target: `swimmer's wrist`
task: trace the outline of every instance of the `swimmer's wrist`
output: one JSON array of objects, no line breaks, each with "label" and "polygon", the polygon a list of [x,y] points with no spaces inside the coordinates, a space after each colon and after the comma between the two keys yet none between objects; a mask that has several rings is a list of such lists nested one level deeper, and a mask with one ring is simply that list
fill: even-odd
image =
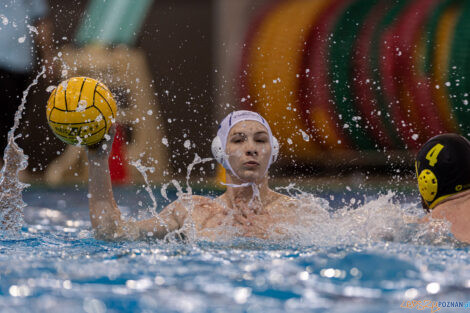
[{"label": "swimmer's wrist", "polygon": [[114,138],[116,131],[116,126],[112,125],[110,129],[108,134],[105,134],[104,138],[99,142],[96,144],[89,146],[87,146],[87,151],[89,155],[98,156],[108,157],[111,153],[111,149],[113,144]]},{"label": "swimmer's wrist", "polygon": [[97,144],[92,146],[88,146],[87,149],[87,154],[95,157],[108,157],[111,151],[110,150],[108,147],[109,142],[101,142]]}]

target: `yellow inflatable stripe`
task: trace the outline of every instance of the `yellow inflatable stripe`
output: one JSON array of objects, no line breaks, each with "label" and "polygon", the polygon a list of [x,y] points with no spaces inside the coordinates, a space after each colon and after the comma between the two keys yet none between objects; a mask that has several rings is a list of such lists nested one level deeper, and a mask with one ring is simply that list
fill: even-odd
[{"label": "yellow inflatable stripe", "polygon": [[[65,112],[58,109],[52,109],[52,112],[50,116],[50,121],[58,124],[69,125],[73,124],[80,125],[88,123],[94,121],[101,115],[98,109],[94,108],[95,107],[91,107],[81,112]],[[99,125],[105,125],[105,121],[103,120],[99,121]],[[83,119],[86,117],[86,120]]]},{"label": "yellow inflatable stripe", "polygon": [[55,97],[54,97],[52,105],[56,108],[62,110],[66,110],[65,94],[66,86],[64,83],[60,83],[55,90]]},{"label": "yellow inflatable stripe", "polygon": [[[82,88],[84,88],[86,80],[87,79],[83,78],[79,77],[80,78],[72,78],[68,80],[67,86],[65,91],[66,95],[66,98],[67,110],[71,111],[75,111],[77,108],[79,100],[83,100],[83,97],[81,97]],[[87,107],[93,104],[92,103],[88,103],[87,102],[86,107]]]},{"label": "yellow inflatable stripe", "polygon": [[310,28],[314,20],[329,1],[325,0],[315,1],[295,0],[282,3],[267,16],[260,28],[259,34],[255,39],[251,54],[252,66],[251,94],[256,100],[255,106],[258,112],[264,116],[272,126],[275,134],[281,142],[282,152],[288,155],[294,154],[299,157],[307,157],[312,155],[312,151],[318,150],[320,146],[311,139],[307,142],[303,138],[301,130],[307,134],[305,127],[301,121],[301,114],[297,105],[299,82],[298,75],[301,69],[301,62],[304,50],[304,44]]},{"label": "yellow inflatable stripe", "polygon": [[103,101],[106,105],[107,106],[102,106],[107,109],[106,115],[110,118],[116,118],[117,108],[117,107],[112,94],[104,85],[100,83],[97,87],[95,93],[95,102],[98,101]]},{"label": "yellow inflatable stripe", "polygon": [[86,101],[87,106],[93,106],[96,95],[95,96],[95,91],[98,85],[98,82],[94,83],[88,83],[84,85],[81,91],[80,101]]},{"label": "yellow inflatable stripe", "polygon": [[86,85],[85,82],[86,78],[80,77],[70,79],[64,83],[59,84],[56,90],[55,103],[55,108],[66,111],[73,111],[77,110],[77,106],[86,103],[84,102],[78,102],[84,100],[87,102],[82,109],[90,107],[93,105],[93,96],[96,84],[90,83],[91,81],[90,79]]}]

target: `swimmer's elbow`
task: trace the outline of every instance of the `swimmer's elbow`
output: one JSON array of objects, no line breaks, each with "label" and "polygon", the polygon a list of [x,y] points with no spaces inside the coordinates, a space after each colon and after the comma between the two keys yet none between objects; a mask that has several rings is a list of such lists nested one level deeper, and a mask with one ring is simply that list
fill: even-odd
[{"label": "swimmer's elbow", "polygon": [[101,210],[90,210],[90,215],[92,227],[96,238],[100,240],[115,241],[121,239],[124,233],[123,228],[123,222],[121,218],[120,212],[111,211],[103,209]]},{"label": "swimmer's elbow", "polygon": [[90,203],[90,217],[92,225],[94,229],[100,228],[105,229],[110,228],[110,229],[114,228],[121,223],[121,214],[119,210],[116,206],[111,203],[107,201],[101,201],[94,203]]},{"label": "swimmer's elbow", "polygon": [[136,240],[140,239],[140,231],[131,222],[127,222],[120,220],[119,221],[115,221],[111,224],[101,224],[94,228],[95,238],[99,240],[110,241]]},{"label": "swimmer's elbow", "polygon": [[139,232],[139,239],[163,239],[170,233],[180,228],[178,224],[174,221],[170,219],[163,219],[159,215],[159,217],[146,220],[138,221],[134,222],[133,226],[134,230]]}]

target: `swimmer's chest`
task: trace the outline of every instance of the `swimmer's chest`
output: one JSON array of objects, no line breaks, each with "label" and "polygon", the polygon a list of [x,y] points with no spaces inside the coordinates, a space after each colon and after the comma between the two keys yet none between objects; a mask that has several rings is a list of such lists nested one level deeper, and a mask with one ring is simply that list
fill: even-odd
[{"label": "swimmer's chest", "polygon": [[264,239],[269,238],[271,233],[278,235],[283,232],[283,225],[292,221],[292,217],[287,214],[285,215],[280,212],[274,212],[262,214],[254,214],[246,216],[238,216],[232,212],[229,212],[221,206],[218,205],[211,208],[205,207],[196,207],[193,212],[192,218],[197,232],[202,237],[226,236],[233,237],[255,237]]}]

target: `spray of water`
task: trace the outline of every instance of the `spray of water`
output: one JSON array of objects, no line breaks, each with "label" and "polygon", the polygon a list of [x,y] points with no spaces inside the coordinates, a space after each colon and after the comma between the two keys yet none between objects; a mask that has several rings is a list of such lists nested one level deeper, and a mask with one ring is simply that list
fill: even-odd
[{"label": "spray of water", "polygon": [[31,88],[38,83],[39,77],[45,73],[44,65],[41,70],[30,85],[24,90],[20,105],[15,114],[14,120],[14,124],[8,134],[8,142],[3,155],[4,164],[0,174],[0,230],[4,231],[8,230],[16,233],[21,227],[23,223],[23,209],[26,205],[23,201],[22,196],[22,192],[28,185],[19,181],[18,173],[26,168],[28,164],[27,158],[22,149],[16,144],[15,140],[21,137],[21,133],[15,137],[15,133],[19,125],[25,106],[27,97]]},{"label": "spray of water", "polygon": [[[148,167],[143,165],[140,159],[136,161],[131,161],[130,164],[136,168],[140,173],[144,179],[145,183],[144,187],[145,189],[152,201],[152,207],[148,208],[148,213],[150,213],[150,216],[156,219],[157,223],[164,226],[167,232],[169,232],[169,229],[167,224],[161,219],[157,213],[157,202],[155,196],[152,191],[148,178],[147,172],[149,172],[153,173],[156,169],[153,167]],[[139,215],[139,219],[143,218],[143,217],[140,213]]]},{"label": "spray of water", "polygon": [[187,170],[186,182],[187,188],[187,192],[188,194],[192,194],[192,190],[189,184],[190,176],[192,171],[195,165],[202,164],[213,161],[215,160],[212,158],[206,158],[202,159],[198,154],[195,154],[194,160],[188,165]]},{"label": "spray of water", "polygon": [[[288,241],[293,242],[297,245],[312,245],[326,246],[368,244],[386,241],[418,244],[449,245],[454,246],[457,242],[450,234],[448,222],[436,220],[431,223],[420,223],[423,212],[418,203],[404,202],[392,191],[374,196],[364,196],[362,200],[352,198],[349,203],[345,203],[340,207],[332,207],[327,199],[317,196],[313,193],[303,191],[293,183],[275,189],[292,197],[293,201],[286,203],[298,218],[298,224],[282,223],[278,226],[282,227]],[[176,180],[164,185],[161,190],[162,196],[168,200],[166,190],[169,184],[173,184],[178,190],[178,198],[189,212],[186,231],[190,230],[192,240],[197,240],[194,224],[191,217],[194,206],[192,199],[192,191],[189,185],[190,174],[196,164],[207,162],[212,158],[202,159],[196,155],[194,161],[189,165],[186,179],[187,193],[183,192],[182,188]],[[214,232],[230,233],[236,236],[237,230],[223,224],[220,229],[214,229]],[[268,230],[268,238],[281,239],[274,228]],[[229,235],[220,237],[221,241],[234,237]],[[256,198],[256,189],[252,194]]]},{"label": "spray of water", "polygon": [[[190,176],[193,169],[197,164],[205,163],[214,160],[211,158],[202,159],[196,154],[192,163],[188,166],[186,180],[187,190],[185,193],[177,180],[171,180],[171,182],[164,184],[161,189],[161,195],[168,201],[167,190],[170,184],[174,185],[177,190],[177,195],[178,199],[188,211],[188,216],[183,227],[176,231],[170,232],[167,224],[161,219],[157,213],[157,207],[158,205],[149,183],[147,172],[152,172],[156,169],[152,167],[147,167],[142,164],[141,160],[133,161],[130,164],[134,166],[141,174],[144,179],[145,183],[144,187],[152,201],[152,207],[148,208],[148,211],[152,217],[156,219],[159,224],[164,226],[168,234],[165,236],[164,240],[170,241],[174,238],[182,238],[183,234],[189,241],[193,241],[196,236],[194,223],[192,217],[192,213],[194,206],[192,198],[192,190],[189,184]],[[146,218],[140,214],[139,214],[139,218]]]}]

